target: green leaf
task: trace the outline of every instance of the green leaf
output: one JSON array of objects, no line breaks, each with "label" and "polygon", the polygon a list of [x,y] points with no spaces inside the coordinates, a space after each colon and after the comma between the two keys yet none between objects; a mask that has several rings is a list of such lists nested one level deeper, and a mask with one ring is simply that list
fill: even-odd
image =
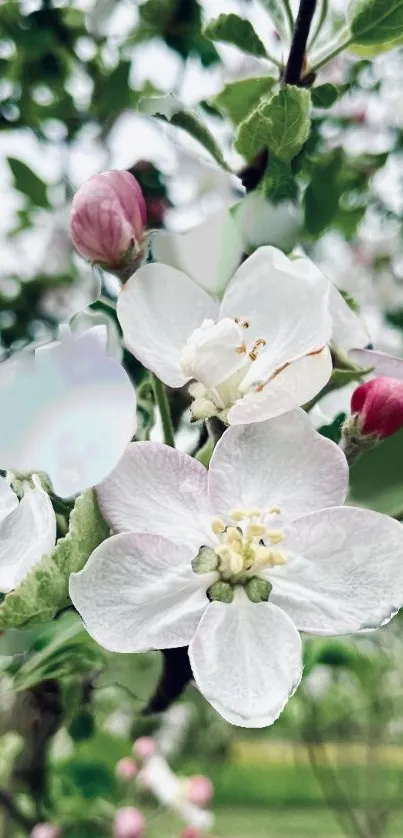
[{"label": "green leaf", "polygon": [[212,101],[213,104],[228,115],[232,122],[237,125],[245,119],[248,115],[260,102],[262,96],[270,93],[271,88],[276,80],[268,76],[243,79],[227,84],[223,89]]},{"label": "green leaf", "polygon": [[47,184],[39,178],[23,161],[13,157],[6,158],[12,173],[14,181],[14,185],[17,190],[26,196],[33,205],[44,208],[50,208],[50,204],[47,195]]},{"label": "green leaf", "polygon": [[219,17],[209,22],[204,31],[205,36],[214,41],[226,42],[235,45],[245,53],[258,57],[267,58],[266,49],[249,20],[244,19],[233,13],[228,14],[220,14]]},{"label": "green leaf", "polygon": [[347,15],[353,40],[360,45],[381,44],[398,40],[403,34],[403,0],[354,0],[349,5]]},{"label": "green leaf", "polygon": [[139,105],[139,109],[149,114],[164,120],[177,127],[181,128],[200,143],[225,170],[231,171],[225,160],[221,149],[216,142],[214,137],[204,122],[194,112],[187,110],[177,97],[172,94],[167,94],[163,96],[149,97],[140,100]]},{"label": "green leaf", "polygon": [[267,198],[275,204],[289,199],[296,200],[298,193],[298,188],[296,180],[291,170],[290,164],[282,161],[270,155],[268,168],[267,167],[263,183],[263,189]]},{"label": "green leaf", "polygon": [[264,147],[268,147],[271,153],[283,161],[288,161],[295,157],[308,137],[310,126],[311,96],[308,90],[292,86],[287,86],[272,96],[268,102],[261,103],[239,127],[235,142],[236,149],[249,161]]},{"label": "green leaf", "polygon": [[326,83],[316,87],[311,90],[312,102],[313,106],[320,108],[329,108],[346,92],[350,85],[337,85],[330,83]]},{"label": "green leaf", "polygon": [[312,171],[312,179],[305,192],[304,200],[305,216],[305,225],[308,233],[316,236],[323,232],[332,221],[338,210],[341,190],[339,183],[339,174],[343,164],[343,156],[337,153],[327,159],[318,160]]},{"label": "green leaf", "polygon": [[286,43],[290,40],[290,29],[285,14],[283,0],[259,0],[268,13],[281,40]]},{"label": "green leaf", "polygon": [[401,515],[403,510],[403,430],[400,430],[360,457],[352,467],[350,471],[350,488],[349,503],[373,509],[377,511],[391,515]]},{"label": "green leaf", "polygon": [[69,531],[65,537],[59,540],[52,552],[43,557],[39,564],[29,573],[18,587],[6,596],[0,607],[0,628],[22,627],[36,623],[50,620],[69,603],[68,590],[69,575],[73,572],[81,570],[92,552],[109,535],[109,530],[99,511],[94,492],[89,490],[78,497],[70,517]]}]

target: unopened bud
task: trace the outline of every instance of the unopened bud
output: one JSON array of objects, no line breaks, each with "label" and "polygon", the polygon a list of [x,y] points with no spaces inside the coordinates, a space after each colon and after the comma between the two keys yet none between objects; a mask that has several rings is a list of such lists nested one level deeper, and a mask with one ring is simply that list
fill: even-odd
[{"label": "unopened bud", "polygon": [[116,811],[116,812],[113,824],[113,834],[114,838],[141,838],[145,829],[145,818],[141,811],[134,807],[125,807]]},{"label": "unopened bud", "polygon": [[93,263],[98,264],[125,281],[136,269],[142,261],[145,243],[146,206],[141,188],[133,175],[125,171],[112,170],[93,176],[78,190],[73,199],[71,210],[71,236],[74,247],[83,258]]},{"label": "unopened bud", "polygon": [[204,807],[211,801],[213,795],[214,789],[211,781],[208,777],[201,775],[189,777],[187,789],[187,794],[188,798],[194,805]]},{"label": "unopened bud", "polygon": [[130,781],[135,778],[138,772],[138,767],[135,762],[131,757],[126,757],[118,761],[116,765],[116,776],[121,780],[126,781]]},{"label": "unopened bud", "polygon": [[62,834],[61,830],[56,826],[49,823],[38,823],[33,829],[30,834],[30,838],[61,838]]},{"label": "unopened bud", "polygon": [[133,746],[133,754],[141,759],[146,760],[150,758],[155,755],[157,749],[155,741],[152,737],[147,736],[143,736],[136,740]]},{"label": "unopened bud", "polygon": [[350,465],[362,453],[375,445],[381,440],[397,432],[403,425],[403,381],[388,377],[380,377],[361,384],[354,392],[351,399],[351,409],[352,415],[346,421],[342,430],[342,446]]}]

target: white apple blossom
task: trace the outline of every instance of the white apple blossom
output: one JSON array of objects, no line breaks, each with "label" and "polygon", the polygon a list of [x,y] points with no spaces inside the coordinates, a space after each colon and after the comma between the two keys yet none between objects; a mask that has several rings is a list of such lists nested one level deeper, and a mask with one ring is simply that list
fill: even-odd
[{"label": "white apple blossom", "polygon": [[6,593],[14,589],[40,560],[47,553],[53,549],[56,539],[56,517],[48,494],[43,490],[38,475],[32,475],[32,481],[23,481],[23,495],[20,501],[6,479],[0,476],[0,591]]},{"label": "white apple blossom", "polygon": [[118,299],[117,311],[127,347],[150,370],[170,387],[179,387],[191,381],[190,392],[193,398],[192,413],[195,419],[217,416],[229,425],[260,421],[278,415],[307,402],[321,390],[330,377],[332,365],[328,343],[331,332],[329,309],[329,283],[308,259],[289,260],[280,250],[263,246],[243,263],[226,289],[221,303],[215,300],[182,272],[158,263],[144,266],[126,283]]},{"label": "white apple blossom", "polygon": [[187,783],[180,778],[173,772],[165,758],[161,755],[156,753],[149,758],[139,773],[137,778],[140,785],[149,789],[161,804],[169,807],[178,813],[185,822],[202,830],[210,830],[214,824],[214,816],[211,811],[206,810],[196,805],[190,801],[187,792]]},{"label": "white apple blossom", "polygon": [[343,507],[349,478],[346,460],[339,448],[316,433],[304,411],[296,410],[268,422],[228,429],[216,446],[208,471],[188,456],[159,443],[132,443],[111,476],[97,489],[101,510],[115,534],[96,549],[83,570],[70,578],[70,595],[90,634],[107,649],[116,652],[135,652],[188,645],[194,679],[201,692],[223,717],[234,724],[250,727],[269,726],[279,715],[302,677],[301,631],[321,635],[346,634],[386,624],[403,602],[403,527],[395,520],[368,510]]},{"label": "white apple blossom", "polygon": [[136,424],[136,403],[134,390],[124,369],[106,354],[107,328],[101,324],[80,335],[73,335],[68,327],[61,327],[61,340],[38,347],[34,353],[24,351],[0,365],[0,389],[2,408],[0,415],[0,468],[22,473],[44,472],[49,475],[55,492],[62,497],[69,497],[103,480],[115,466],[134,433]]}]

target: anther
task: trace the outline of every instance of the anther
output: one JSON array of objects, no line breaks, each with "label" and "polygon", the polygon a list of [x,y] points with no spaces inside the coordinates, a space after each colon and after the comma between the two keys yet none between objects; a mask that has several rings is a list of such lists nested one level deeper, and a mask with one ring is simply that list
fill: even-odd
[{"label": "anther", "polygon": [[236,347],[235,349],[236,353],[241,354],[245,354],[247,353],[247,349],[245,344],[243,342],[242,344]]},{"label": "anther", "polygon": [[273,530],[268,529],[266,532],[267,536],[273,544],[281,543],[284,539],[284,532],[281,530]]},{"label": "anther", "polygon": [[217,518],[212,521],[211,528],[214,534],[218,535],[224,533],[226,529],[226,525],[225,524],[222,520]]}]

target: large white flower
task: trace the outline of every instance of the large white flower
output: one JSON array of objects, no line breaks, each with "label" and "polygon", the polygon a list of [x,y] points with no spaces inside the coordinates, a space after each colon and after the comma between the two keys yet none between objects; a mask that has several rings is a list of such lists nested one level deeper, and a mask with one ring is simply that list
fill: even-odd
[{"label": "large white flower", "polygon": [[323,388],[331,375],[331,359],[327,344],[331,333],[329,309],[329,282],[308,259],[289,260],[282,252],[271,247],[261,247],[237,270],[220,304],[182,272],[161,264],[146,265],[134,274],[124,287],[119,297],[117,310],[127,346],[140,361],[171,387],[179,387],[192,380],[190,391],[194,399],[192,410],[194,418],[218,417],[232,425],[259,421],[276,416],[309,401]]},{"label": "large white flower", "polygon": [[114,468],[135,431],[135,393],[127,374],[117,362],[106,354],[107,327],[100,325],[80,335],[73,335],[67,326],[61,330],[61,340],[37,348],[34,353],[22,352],[0,365],[0,387],[1,401],[0,424],[0,467],[21,473],[46,472],[52,480],[54,491],[62,497],[71,496],[103,480]]},{"label": "large white flower", "polygon": [[0,477],[0,591],[6,593],[14,589],[40,560],[47,553],[53,549],[56,539],[56,517],[49,496],[43,489],[37,476],[33,474],[32,483],[26,480],[23,487],[23,496],[20,501],[5,478]]},{"label": "large white flower", "polygon": [[189,652],[194,679],[204,696],[230,723],[259,728],[273,723],[300,681],[302,670],[300,631],[321,635],[344,634],[383,625],[399,609],[403,600],[403,528],[398,522],[372,511],[343,506],[349,473],[343,453],[332,443],[316,433],[304,411],[296,410],[269,422],[227,429],[215,449],[208,472],[194,459],[158,443],[133,443],[97,493],[102,511],[115,533],[95,550],[83,571],[70,577],[70,595],[90,634],[105,648],[121,653],[190,645]]}]

